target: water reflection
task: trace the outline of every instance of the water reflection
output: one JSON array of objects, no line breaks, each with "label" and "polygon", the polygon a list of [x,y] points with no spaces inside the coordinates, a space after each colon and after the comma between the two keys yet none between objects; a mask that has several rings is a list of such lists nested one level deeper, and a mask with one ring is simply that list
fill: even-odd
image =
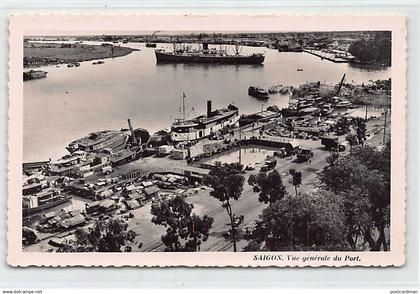
[{"label": "water reflection", "polygon": [[227,163],[229,164],[239,162],[239,158],[241,160],[241,164],[245,166],[249,164],[256,164],[260,163],[269,156],[272,156],[276,149],[265,148],[261,147],[253,146],[244,146],[237,148],[218,154],[207,159],[203,161],[204,163],[213,164],[216,162]]}]

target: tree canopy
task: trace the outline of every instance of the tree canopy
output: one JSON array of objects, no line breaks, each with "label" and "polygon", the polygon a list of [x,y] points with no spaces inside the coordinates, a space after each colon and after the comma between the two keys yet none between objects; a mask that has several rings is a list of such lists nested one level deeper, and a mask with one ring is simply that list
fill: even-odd
[{"label": "tree canopy", "polygon": [[151,221],[157,225],[161,225],[167,228],[166,233],[161,239],[169,251],[195,251],[199,250],[201,244],[207,240],[209,235],[209,231],[213,222],[213,218],[206,216],[200,217],[192,213],[193,205],[186,202],[181,194],[171,198],[161,200],[152,204],[151,211],[153,217]]},{"label": "tree canopy", "polygon": [[368,40],[363,39],[355,41],[351,44],[348,50],[352,55],[362,62],[373,64],[378,64],[391,65],[391,32],[377,32],[374,39]]},{"label": "tree canopy", "polygon": [[[355,248],[358,237],[363,236],[365,241],[369,243],[371,250],[379,250],[382,245],[385,251],[388,248],[385,233],[385,228],[389,227],[390,203],[390,147],[389,143],[381,152],[369,146],[361,146],[352,149],[349,155],[340,158],[332,165],[326,167],[320,175],[320,179],[327,189],[342,197],[345,210],[347,230],[347,239],[353,248]],[[375,239],[378,234],[379,237]]]},{"label": "tree canopy", "polygon": [[[259,244],[263,244],[265,249],[271,251],[304,250],[322,250],[326,248],[338,250],[342,250],[345,247],[344,236],[345,229],[341,211],[341,204],[334,194],[325,190],[314,195],[299,194],[295,196],[287,195],[283,198],[273,203],[265,209],[256,224],[255,228],[250,234],[250,240]],[[251,248],[255,248],[254,244]]]},{"label": "tree canopy", "polygon": [[103,220],[96,222],[94,226],[88,230],[80,228],[75,231],[75,240],[70,242],[58,250],[62,252],[112,252],[131,251],[131,245],[136,237],[136,233],[132,230],[128,230],[128,225],[123,221],[119,219],[112,219],[108,220]]},{"label": "tree canopy", "polygon": [[265,203],[273,203],[278,200],[284,197],[286,190],[281,177],[277,170],[275,169],[268,173],[261,172],[257,174],[253,174],[249,176],[248,182],[253,188],[254,192],[259,192],[259,201]]}]

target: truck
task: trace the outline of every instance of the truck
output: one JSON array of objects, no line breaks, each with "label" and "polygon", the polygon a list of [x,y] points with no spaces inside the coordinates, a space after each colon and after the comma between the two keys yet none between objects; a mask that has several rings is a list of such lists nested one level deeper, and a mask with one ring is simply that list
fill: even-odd
[{"label": "truck", "polygon": [[269,158],[265,160],[265,165],[261,167],[261,172],[266,172],[274,168],[277,164],[277,160],[273,158]]},{"label": "truck", "polygon": [[301,162],[303,162],[307,161],[311,158],[313,157],[314,153],[309,149],[300,149],[297,154],[297,160]]},{"label": "truck", "polygon": [[321,137],[321,144],[324,145],[325,149],[325,150],[329,150],[333,148],[338,148],[339,144],[340,144],[338,136],[324,136],[326,137]]},{"label": "truck", "polygon": [[273,154],[273,155],[280,158],[284,158],[284,157],[288,156],[288,154],[285,147],[280,148],[277,152],[276,150]]}]

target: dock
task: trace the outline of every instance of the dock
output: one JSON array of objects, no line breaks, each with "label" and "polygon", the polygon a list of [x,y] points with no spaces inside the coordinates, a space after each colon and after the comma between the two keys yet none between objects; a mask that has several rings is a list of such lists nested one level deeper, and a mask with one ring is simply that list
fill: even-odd
[{"label": "dock", "polygon": [[335,57],[334,54],[327,53],[320,51],[305,49],[302,51],[310,54],[332,62],[337,63],[348,63],[352,62],[351,60],[342,58]]}]

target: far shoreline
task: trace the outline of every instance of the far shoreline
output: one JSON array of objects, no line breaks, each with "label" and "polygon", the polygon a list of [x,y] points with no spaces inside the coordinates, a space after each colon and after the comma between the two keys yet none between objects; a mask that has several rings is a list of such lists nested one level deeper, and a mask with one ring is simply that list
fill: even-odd
[{"label": "far shoreline", "polygon": [[130,47],[116,46],[105,43],[101,45],[90,45],[77,43],[73,44],[57,43],[41,43],[31,42],[29,47],[29,43],[24,45],[24,50],[23,67],[28,69],[52,65],[66,64],[80,62],[113,58],[125,56],[130,54],[134,51],[140,51],[139,49],[129,48]]}]

